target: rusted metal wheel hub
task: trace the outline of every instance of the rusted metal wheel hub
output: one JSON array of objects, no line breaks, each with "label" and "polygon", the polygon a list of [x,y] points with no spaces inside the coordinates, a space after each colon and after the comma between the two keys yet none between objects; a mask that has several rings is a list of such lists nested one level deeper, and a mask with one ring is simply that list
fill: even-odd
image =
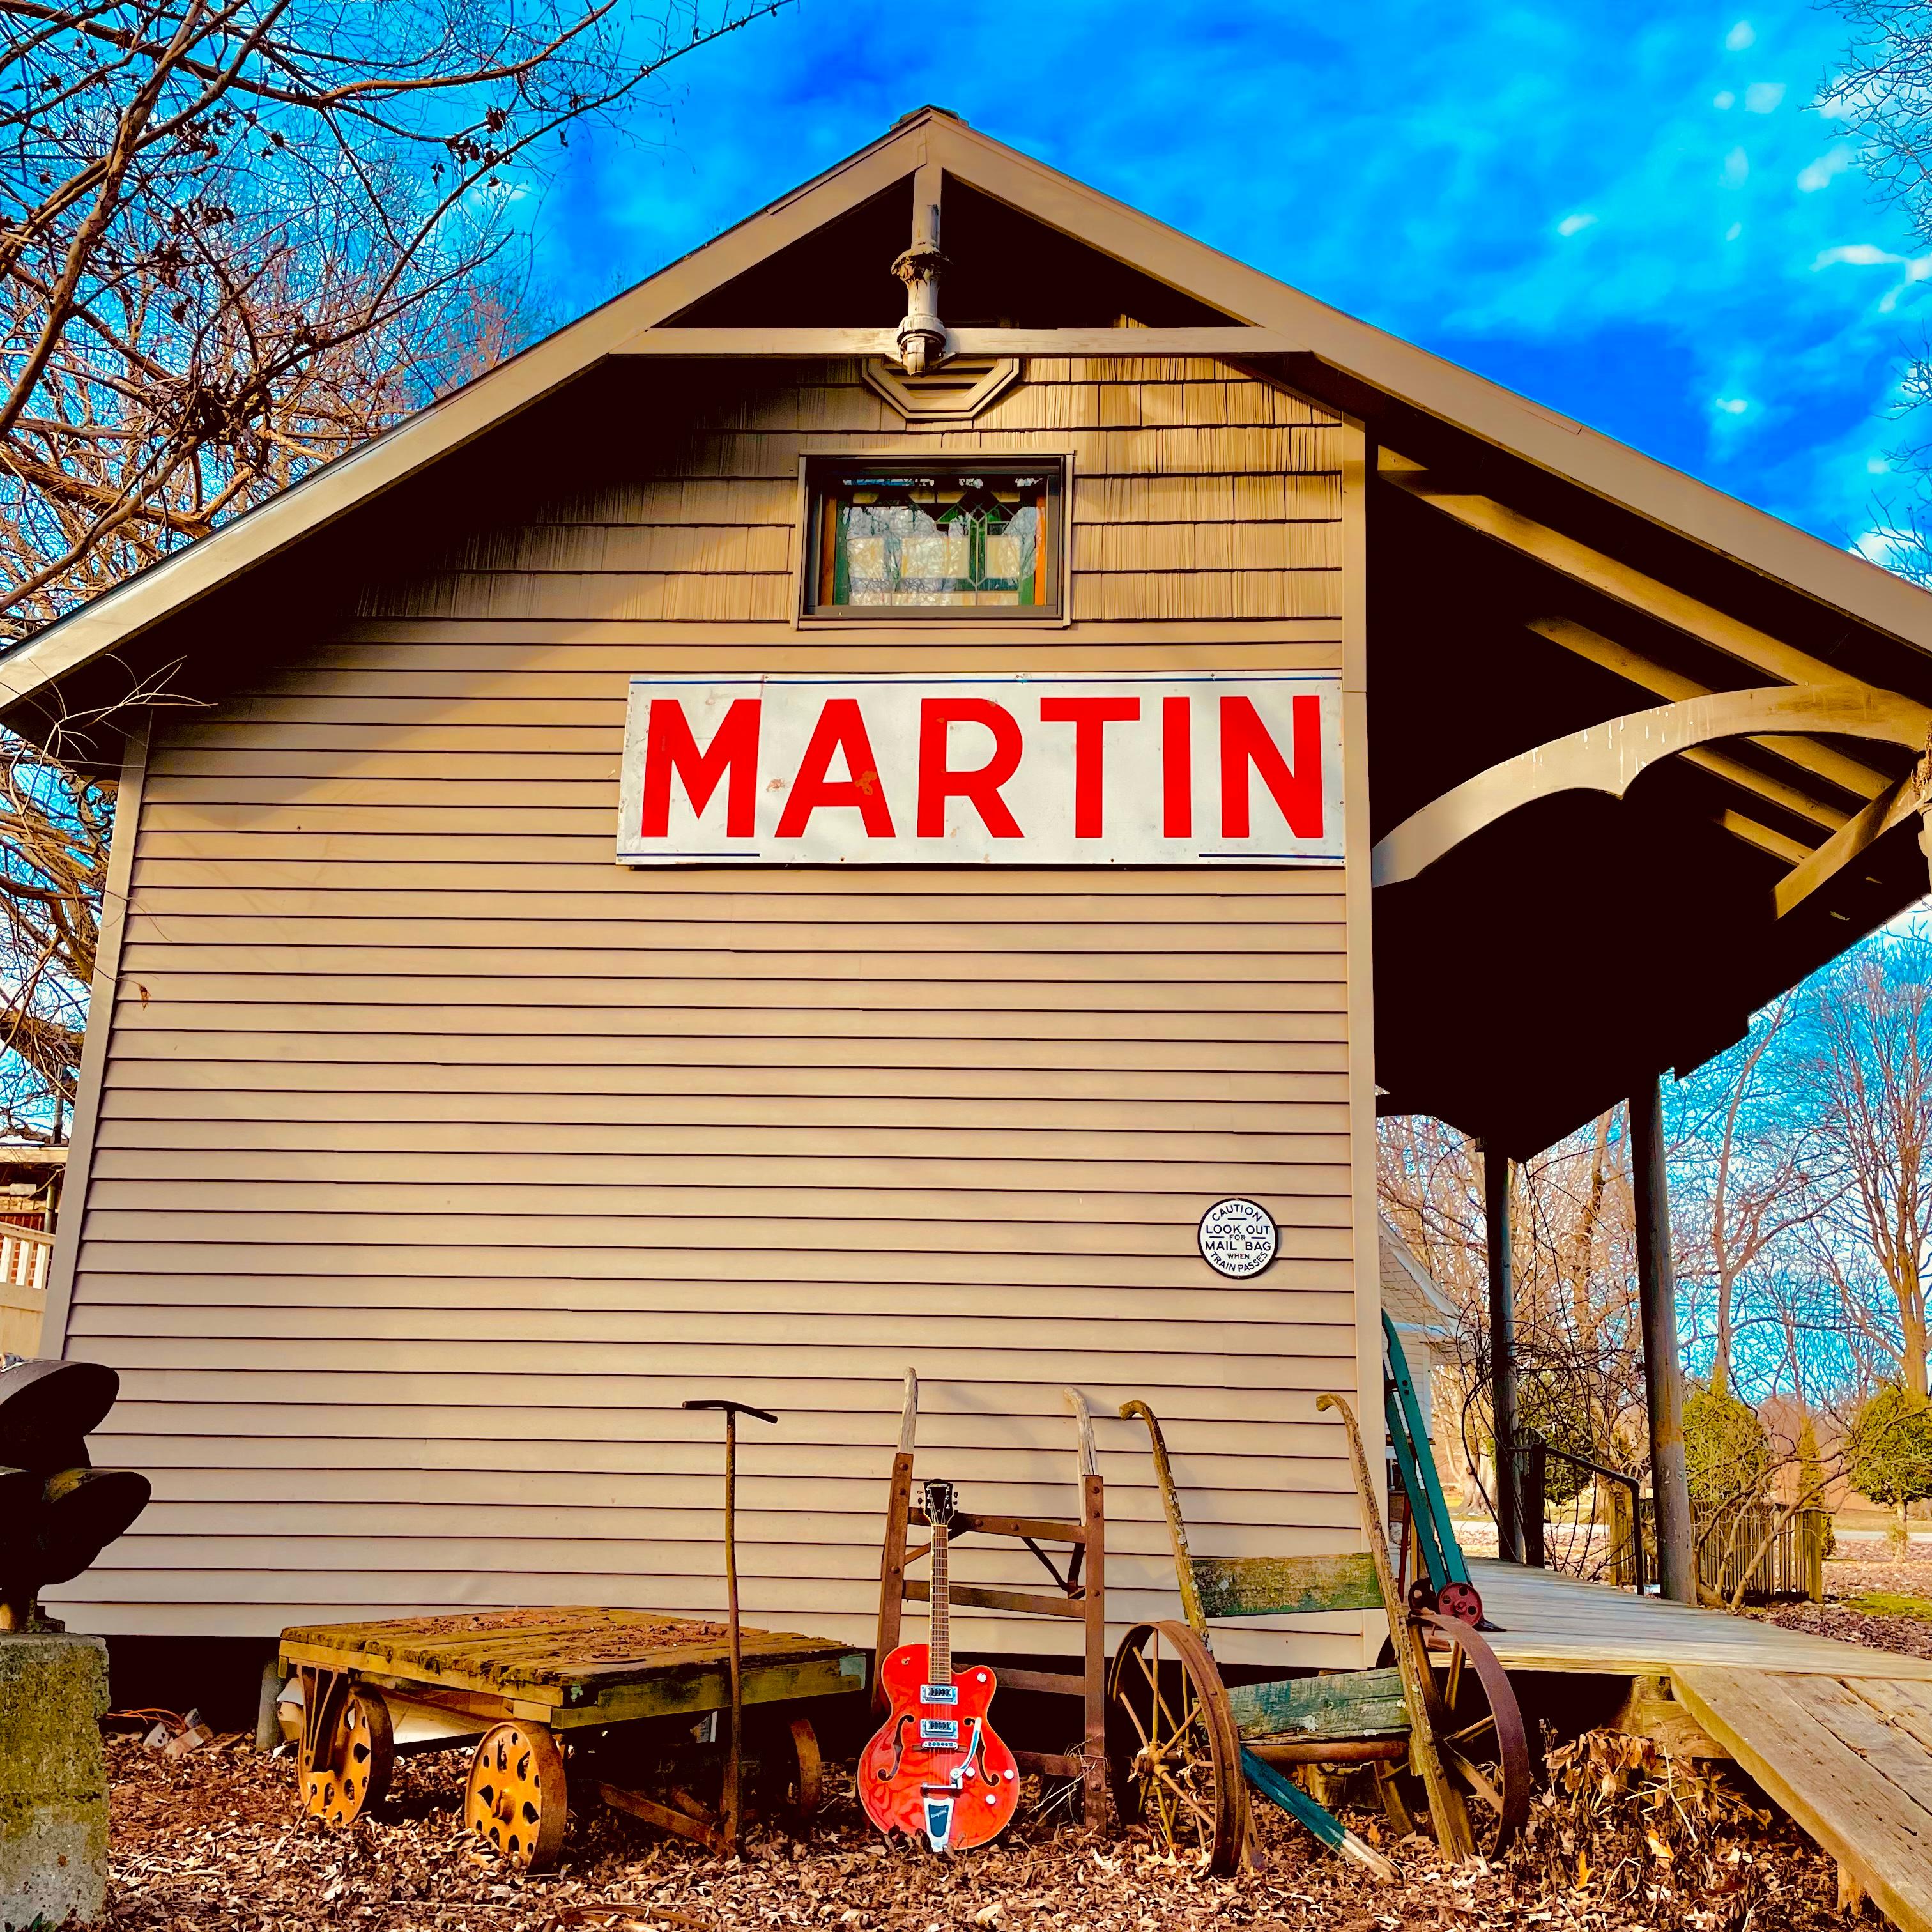
[{"label": "rusted metal wheel hub", "polygon": [[[340,1706],[322,1742],[298,1766],[304,1808],[332,1828],[344,1828],[380,1802],[388,1789],[394,1758],[392,1727],[387,1706],[380,1692],[363,1685],[352,1685],[340,1693]],[[313,1692],[313,1680],[304,1684],[305,1694]]]},{"label": "rusted metal wheel hub", "polygon": [[1226,1693],[1210,1654],[1186,1624],[1164,1622],[1135,1628],[1122,1641],[1110,1676],[1107,1714],[1108,1760],[1118,1808],[1126,1823],[1146,1822],[1164,1850],[1222,1875],[1233,1872],[1240,1861],[1249,1826],[1246,1788]]},{"label": "rusted metal wheel hub", "polygon": [[473,1755],[466,1796],[466,1826],[502,1856],[533,1870],[554,1864],[561,1848],[568,1809],[563,1756],[550,1730],[542,1724],[517,1721],[499,1724],[484,1736]]}]

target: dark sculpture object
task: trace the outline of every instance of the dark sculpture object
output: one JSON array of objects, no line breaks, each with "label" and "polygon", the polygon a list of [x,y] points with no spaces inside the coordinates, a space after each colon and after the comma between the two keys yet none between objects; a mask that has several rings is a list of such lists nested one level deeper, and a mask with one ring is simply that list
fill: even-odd
[{"label": "dark sculpture object", "polygon": [[110,1412],[118,1393],[118,1374],[104,1365],[82,1361],[28,1360],[0,1370],[0,1633],[47,1627],[37,1610],[40,1591],[77,1576],[135,1520],[150,1498],[148,1478],[132,1471],[93,1468],[84,1439]]}]

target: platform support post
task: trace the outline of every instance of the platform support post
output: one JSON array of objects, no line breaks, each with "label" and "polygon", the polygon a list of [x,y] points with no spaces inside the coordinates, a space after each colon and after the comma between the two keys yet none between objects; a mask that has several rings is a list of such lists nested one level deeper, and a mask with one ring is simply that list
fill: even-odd
[{"label": "platform support post", "polygon": [[1511,1211],[1510,1196],[1510,1161],[1499,1148],[1485,1143],[1483,1150],[1489,1289],[1489,1318],[1495,1456],[1496,1508],[1500,1556],[1504,1561],[1520,1563],[1525,1560],[1520,1474],[1516,1458],[1516,1402]]},{"label": "platform support post", "polygon": [[1647,1390],[1652,1472],[1661,1592],[1666,1599],[1689,1604],[1696,1601],[1696,1562],[1688,1496],[1680,1347],[1675,1308],[1675,1284],[1659,1079],[1654,1074],[1638,1084],[1628,1102],[1638,1252],[1640,1297]]}]

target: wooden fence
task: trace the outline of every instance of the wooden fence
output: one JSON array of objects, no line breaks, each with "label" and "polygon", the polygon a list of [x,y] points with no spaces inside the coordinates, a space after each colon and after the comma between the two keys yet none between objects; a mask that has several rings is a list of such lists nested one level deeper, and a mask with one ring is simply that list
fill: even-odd
[{"label": "wooden fence", "polygon": [[[1653,1499],[1642,1495],[1637,1478],[1557,1449],[1526,1431],[1517,1449],[1523,1552],[1526,1562],[1644,1594],[1658,1576]],[[1830,1534],[1828,1515],[1818,1510],[1800,1510],[1780,1522],[1783,1511],[1774,1504],[1734,1505],[1713,1520],[1694,1510],[1693,1532],[1698,1545],[1700,1581],[1728,1603],[1748,1569],[1742,1600],[1755,1603],[1792,1597],[1822,1601],[1824,1557]]]},{"label": "wooden fence", "polygon": [[1697,1540],[1700,1579],[1703,1586],[1730,1602],[1743,1576],[1744,1601],[1762,1602],[1780,1598],[1804,1598],[1815,1602],[1823,1600],[1823,1562],[1829,1534],[1829,1516],[1822,1510],[1802,1510],[1780,1521],[1784,1511],[1774,1504],[1736,1505],[1713,1520],[1694,1514],[1693,1534]]},{"label": "wooden fence", "polygon": [[40,1352],[48,1270],[54,1238],[50,1233],[10,1224],[0,1224],[0,1354],[33,1357]]}]

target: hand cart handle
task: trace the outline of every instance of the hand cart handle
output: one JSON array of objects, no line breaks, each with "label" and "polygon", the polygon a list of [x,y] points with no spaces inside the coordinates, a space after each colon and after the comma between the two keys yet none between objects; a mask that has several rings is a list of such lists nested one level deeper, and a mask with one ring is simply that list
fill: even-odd
[{"label": "hand cart handle", "polygon": [[775,1414],[734,1400],[714,1399],[685,1400],[681,1406],[686,1410],[724,1412],[730,1418],[742,1414],[751,1416],[768,1424],[776,1424],[778,1418]]}]

